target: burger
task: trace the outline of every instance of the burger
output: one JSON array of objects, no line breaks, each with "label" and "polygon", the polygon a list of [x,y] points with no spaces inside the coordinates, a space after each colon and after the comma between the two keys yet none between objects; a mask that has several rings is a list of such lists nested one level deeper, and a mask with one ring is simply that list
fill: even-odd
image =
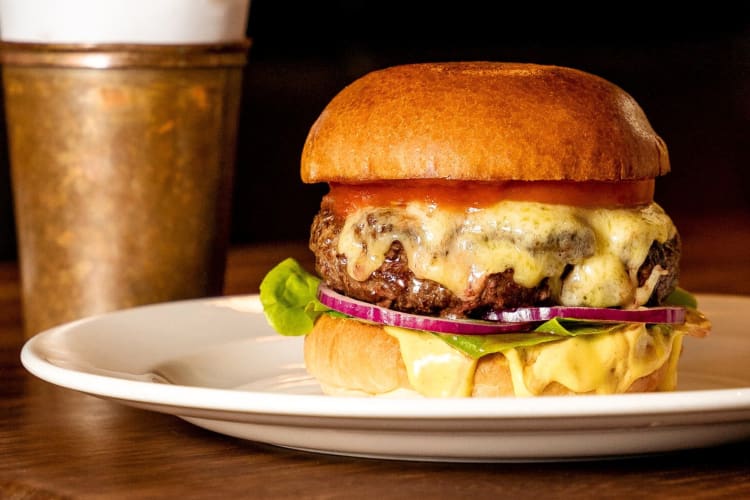
[{"label": "burger", "polygon": [[416,394],[428,397],[498,397],[667,391],[675,389],[683,336],[706,336],[711,324],[697,309],[694,298],[679,286],[680,237],[670,217],[653,199],[656,178],[670,171],[667,149],[634,99],[618,86],[592,74],[564,67],[492,62],[457,62],[401,65],[369,73],[347,86],[330,101],[310,130],[302,152],[301,177],[305,183],[328,183],[329,189],[311,226],[310,247],[315,256],[315,275],[289,258],[270,271],[261,285],[261,300],[270,324],[286,335],[305,335],[304,365],[328,395],[383,395]]}]

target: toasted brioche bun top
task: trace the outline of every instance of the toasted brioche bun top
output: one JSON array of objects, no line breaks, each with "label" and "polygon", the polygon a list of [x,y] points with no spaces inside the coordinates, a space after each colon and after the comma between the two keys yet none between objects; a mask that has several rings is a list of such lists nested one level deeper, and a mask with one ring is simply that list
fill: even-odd
[{"label": "toasted brioche bun top", "polygon": [[599,77],[570,68],[529,64],[486,62],[401,65],[369,73],[343,89],[327,106],[310,130],[302,153],[301,174],[303,182],[334,182],[353,183],[408,179],[441,179],[485,181],[528,180],[618,181],[654,178],[670,170],[666,144],[653,130],[642,110],[632,97],[617,86]]}]

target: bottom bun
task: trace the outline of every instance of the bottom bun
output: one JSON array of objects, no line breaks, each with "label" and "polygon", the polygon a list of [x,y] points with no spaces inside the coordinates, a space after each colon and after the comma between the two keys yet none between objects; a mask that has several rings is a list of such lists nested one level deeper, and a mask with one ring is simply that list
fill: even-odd
[{"label": "bottom bun", "polygon": [[[305,364],[309,373],[317,379],[325,393],[333,395],[385,395],[414,394],[415,389],[410,382],[408,371],[401,352],[399,340],[385,331],[384,327],[351,319],[323,315],[317,320],[313,331],[306,336],[304,354]],[[471,397],[497,397],[523,395],[562,395],[587,394],[602,391],[575,391],[556,381],[552,381],[532,389],[514,387],[514,379],[508,358],[504,354],[497,353],[484,356],[477,361],[471,385]],[[681,343],[670,341],[668,345],[674,352],[667,352],[651,371],[634,379],[626,386],[615,384],[621,389],[605,393],[636,392],[650,392],[673,389],[676,382],[676,369]],[[562,340],[535,347],[537,355],[527,356],[524,362],[523,373],[533,371],[538,354],[546,346],[569,341]],[[644,346],[634,345],[624,358],[631,360],[637,355],[634,351]]]}]

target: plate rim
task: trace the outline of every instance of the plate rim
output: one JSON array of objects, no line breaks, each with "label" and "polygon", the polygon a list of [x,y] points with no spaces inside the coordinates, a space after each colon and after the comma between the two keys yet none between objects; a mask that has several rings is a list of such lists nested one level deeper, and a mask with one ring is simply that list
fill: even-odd
[{"label": "plate rim", "polygon": [[[63,335],[85,323],[105,321],[113,315],[137,315],[141,310],[178,305],[199,307],[219,302],[251,298],[257,301],[257,294],[243,294],[151,304],[85,318],[61,325],[39,333],[24,343],[20,355],[22,365],[33,375],[54,385],[99,397],[116,400],[124,404],[129,402],[172,407],[153,410],[180,416],[180,409],[212,411],[219,420],[224,413],[268,414],[297,417],[368,419],[408,419],[415,418],[433,420],[462,418],[481,419],[511,419],[532,417],[538,419],[629,416],[721,412],[739,413],[738,419],[747,420],[747,415],[741,416],[742,412],[750,412],[750,387],[634,394],[575,396],[575,404],[571,406],[571,396],[546,396],[542,398],[461,398],[461,405],[456,405],[454,398],[439,399],[421,398],[366,398],[368,404],[352,404],[353,397],[276,393],[272,392],[202,387],[135,380],[91,373],[60,366],[40,356],[36,347],[51,335]],[[697,298],[722,301],[739,300],[750,301],[750,295],[710,294],[697,294]],[[704,403],[708,398],[712,403],[709,409]]]}]

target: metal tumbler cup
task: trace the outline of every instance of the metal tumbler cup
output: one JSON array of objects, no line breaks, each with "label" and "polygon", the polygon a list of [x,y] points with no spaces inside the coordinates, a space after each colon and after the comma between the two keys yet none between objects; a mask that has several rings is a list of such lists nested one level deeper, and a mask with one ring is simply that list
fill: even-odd
[{"label": "metal tumbler cup", "polygon": [[190,45],[3,43],[0,52],[21,276],[25,331],[28,336],[69,320],[143,304],[221,294],[228,239],[231,195],[243,71],[250,42],[244,42]]}]

